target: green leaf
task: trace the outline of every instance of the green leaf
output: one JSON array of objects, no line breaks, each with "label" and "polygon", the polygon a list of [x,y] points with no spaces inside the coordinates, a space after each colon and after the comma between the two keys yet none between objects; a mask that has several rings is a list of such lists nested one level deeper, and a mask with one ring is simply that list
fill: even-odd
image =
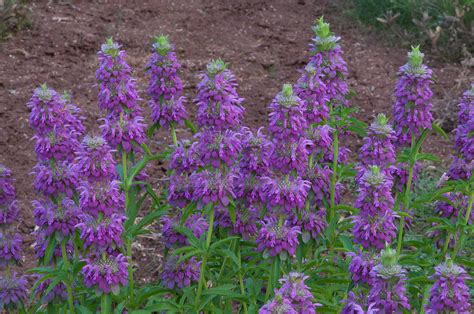
[{"label": "green leaf", "polygon": [[228,208],[229,212],[229,215],[231,219],[233,225],[237,224],[236,223],[236,217],[235,208],[235,204],[233,200],[231,200],[230,199]]},{"label": "green leaf", "polygon": [[48,265],[51,260],[53,256],[57,243],[57,241],[55,237],[51,236],[49,239],[47,247],[44,255],[43,262],[46,266],[47,263]]},{"label": "green leaf", "polygon": [[190,132],[191,130],[192,134],[195,134],[197,132],[197,128],[196,127],[192,122],[193,121],[188,120],[185,120],[185,126],[190,129]]},{"label": "green leaf", "polygon": [[444,139],[449,140],[449,137],[447,133],[435,122],[432,123],[432,128],[436,133],[444,138]]},{"label": "green leaf", "polygon": [[344,249],[349,252],[354,252],[354,248],[352,242],[352,241],[349,236],[345,235],[341,235],[340,234],[339,239],[343,245]]},{"label": "green leaf", "polygon": [[149,213],[145,216],[137,223],[135,224],[133,228],[132,235],[135,236],[144,228],[154,222],[154,221],[167,213],[167,211],[163,210],[156,210]]}]

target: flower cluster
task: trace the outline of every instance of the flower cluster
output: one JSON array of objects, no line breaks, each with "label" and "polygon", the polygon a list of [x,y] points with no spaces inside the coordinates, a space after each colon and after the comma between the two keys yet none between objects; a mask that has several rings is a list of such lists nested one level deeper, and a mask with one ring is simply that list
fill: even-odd
[{"label": "flower cluster", "polygon": [[396,252],[388,247],[381,252],[381,263],[373,267],[371,274],[372,279],[371,288],[368,298],[368,303],[373,305],[373,308],[385,313],[395,313],[400,312],[404,309],[409,311],[410,307],[406,293],[405,281],[406,283],[406,272],[402,267],[397,264]]},{"label": "flower cluster", "polygon": [[396,139],[392,128],[384,114],[378,114],[368,129],[368,136],[363,139],[363,144],[359,151],[359,158],[362,165],[367,166],[375,165],[384,168],[395,163],[396,157],[395,149],[393,143]]},{"label": "flower cluster", "polygon": [[356,284],[370,284],[372,280],[370,274],[372,270],[375,265],[375,259],[371,255],[367,253],[361,252],[353,253],[355,252],[351,252],[347,254],[352,257],[351,261],[349,265],[349,273],[350,271],[352,281]]},{"label": "flower cluster", "polygon": [[367,168],[362,168],[362,174],[359,175],[358,183],[359,187],[356,201],[356,205],[360,210],[359,214],[353,218],[354,225],[353,230],[354,240],[365,248],[371,248],[382,249],[386,243],[390,243],[396,237],[396,227],[394,224],[394,215],[393,211],[394,201],[391,193],[392,183],[390,175],[384,172],[377,166],[370,166]]},{"label": "flower cluster", "polygon": [[184,105],[185,98],[181,96],[183,88],[183,84],[177,73],[181,67],[178,61],[172,45],[169,42],[166,36],[161,35],[156,37],[152,46],[153,50],[146,67],[146,71],[150,78],[148,86],[147,92],[151,99],[148,103],[152,111],[151,116],[153,122],[163,126],[169,126],[173,124],[183,124],[187,116],[186,109]]},{"label": "flower cluster", "polygon": [[98,256],[90,256],[87,260],[86,264],[82,269],[82,273],[84,276],[84,282],[87,288],[95,288],[97,294],[107,293],[111,292],[115,294],[119,293],[120,286],[126,286],[128,275],[127,270],[128,264],[127,257],[120,254],[110,254],[104,253]]},{"label": "flower cluster", "polygon": [[367,306],[367,299],[364,294],[360,293],[357,294],[352,291],[349,291],[347,299],[342,301],[345,305],[340,314],[374,314],[380,312],[376,309],[374,309],[375,304],[371,304]]},{"label": "flower cluster", "polygon": [[275,256],[280,255],[280,257],[293,256],[299,243],[298,236],[301,232],[300,227],[296,226],[291,226],[288,221],[279,221],[272,216],[266,218],[261,222],[262,226],[257,237],[256,242],[258,246],[258,250],[264,252],[264,256]]},{"label": "flower cluster", "polygon": [[186,228],[190,230],[195,237],[199,239],[208,229],[208,223],[201,215],[197,214],[193,214],[186,218],[183,224],[180,223],[182,219],[180,214],[173,217],[165,216],[161,217],[163,239],[165,244],[165,247],[170,248],[177,246],[181,246],[188,245],[188,240],[187,242],[186,236],[180,233],[176,229],[177,226],[181,226]]},{"label": "flower cluster", "polygon": [[435,282],[430,291],[430,295],[428,303],[426,307],[426,313],[432,314],[445,312],[466,313],[464,314],[470,313],[471,306],[470,303],[470,295],[469,288],[466,283],[470,278],[462,267],[455,264],[449,259],[447,262],[435,267],[435,273],[432,278]]},{"label": "flower cluster", "polygon": [[401,67],[398,74],[399,76],[395,89],[395,96],[396,100],[393,109],[393,115],[395,123],[395,130],[398,146],[410,146],[413,137],[417,138],[424,129],[431,129],[432,115],[430,111],[432,107],[431,98],[433,94],[430,87],[432,80],[432,72],[423,62],[424,54],[420,52],[419,47],[415,47],[408,54],[408,63]]},{"label": "flower cluster", "polygon": [[275,298],[266,304],[259,310],[259,314],[286,313],[301,313],[316,314],[316,308],[321,305],[314,302],[314,297],[305,282],[309,277],[301,273],[291,272],[289,274],[284,276],[280,281],[282,285],[279,289],[275,291]]},{"label": "flower cluster", "polygon": [[197,282],[199,280],[200,272],[200,268],[201,262],[197,261],[195,257],[189,259],[179,263],[179,257],[175,255],[171,255],[165,262],[161,276],[163,285],[170,289],[176,288],[181,289],[189,285],[193,282]]},{"label": "flower cluster", "polygon": [[145,135],[143,119],[140,114],[141,110],[138,104],[139,97],[135,85],[135,81],[132,77],[132,70],[126,61],[126,52],[120,49],[120,45],[116,43],[110,38],[101,46],[101,50],[98,52],[99,66],[96,72],[96,77],[99,87],[99,93],[98,97],[100,109],[108,112],[107,116],[103,119],[103,124],[101,127],[103,136],[113,148],[119,148],[129,153],[135,144],[139,145],[145,141]]},{"label": "flower cluster", "polygon": [[22,259],[22,236],[16,230],[16,222],[18,215],[18,209],[16,199],[16,190],[12,183],[11,170],[0,163],[0,269],[5,269],[5,275],[0,275],[0,310],[13,310],[22,308],[27,299],[27,282],[24,276],[18,277],[15,273],[10,271],[10,265],[19,264]]}]

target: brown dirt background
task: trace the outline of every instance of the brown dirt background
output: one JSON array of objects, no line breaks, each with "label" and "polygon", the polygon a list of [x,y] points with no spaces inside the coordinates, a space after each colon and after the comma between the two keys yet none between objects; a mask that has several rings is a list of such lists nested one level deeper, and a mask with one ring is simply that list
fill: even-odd
[{"label": "brown dirt background", "polygon": [[[142,97],[146,98],[144,69],[153,35],[167,34],[175,45],[182,65],[182,77],[186,84],[185,93],[189,100],[194,98],[198,73],[211,58],[223,58],[234,72],[240,85],[239,93],[246,99],[246,124],[255,127],[267,124],[267,105],[285,82],[295,82],[298,76],[297,70],[304,66],[308,58],[308,47],[312,33],[310,28],[315,18],[324,15],[335,33],[340,36],[348,65],[350,86],[358,94],[351,102],[362,109],[358,116],[366,121],[379,112],[391,113],[392,95],[398,67],[405,63],[406,49],[398,47],[397,43],[360,25],[347,15],[347,0],[266,0],[221,0],[103,1],[32,1],[32,28],[19,33],[0,45],[0,162],[13,170],[22,211],[20,229],[26,236],[26,266],[34,265],[32,248],[34,224],[30,204],[35,196],[30,172],[35,163],[31,130],[28,125],[28,112],[26,103],[35,87],[44,82],[59,91],[67,90],[72,94],[73,100],[82,110],[91,133],[97,126],[97,119],[101,117],[97,107],[95,82],[96,52],[107,37],[111,36],[123,45],[129,56],[128,61],[135,71]],[[445,63],[436,59],[427,50],[425,59],[436,75],[436,82],[433,86],[435,107],[443,112],[442,117],[455,114],[453,104],[474,77],[474,70],[462,68],[459,64]],[[142,279],[151,279],[150,274],[155,273],[160,253],[158,242],[145,238],[137,244],[135,253]],[[450,153],[450,143],[433,136],[428,140],[427,150],[437,153],[446,162]],[[165,133],[159,133],[157,139],[159,145],[170,141]]]}]

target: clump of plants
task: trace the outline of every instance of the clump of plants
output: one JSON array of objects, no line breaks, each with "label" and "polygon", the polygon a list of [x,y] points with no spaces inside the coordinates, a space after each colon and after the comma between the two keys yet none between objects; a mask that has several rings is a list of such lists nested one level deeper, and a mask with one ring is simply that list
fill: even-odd
[{"label": "clump of plants", "polygon": [[[38,162],[32,172],[38,199],[32,201],[35,221],[35,252],[39,264],[21,277],[11,268],[22,260],[22,242],[15,225],[20,205],[15,201],[14,174],[3,165],[0,169],[0,308],[9,312],[56,313],[373,313],[425,312],[430,313],[470,313],[470,283],[474,186],[474,85],[464,93],[460,101],[452,164],[435,188],[414,190],[424,161],[437,161],[436,156],[426,153],[422,147],[427,136],[446,136],[431,118],[432,72],[423,62],[423,54],[417,46],[408,53],[407,63],[399,68],[392,119],[380,112],[369,126],[355,118],[356,108],[351,106],[346,64],[338,38],[322,18],[316,21],[308,61],[295,84],[285,83],[270,104],[269,125],[254,130],[243,124],[246,102],[238,93],[238,84],[228,64],[219,59],[210,61],[201,73],[193,103],[184,97],[178,57],[166,36],[155,37],[145,71],[149,78],[145,96],[140,94],[124,49],[110,38],[100,47],[97,73],[98,103],[102,113],[100,130],[86,130],[79,108],[66,96],[45,85],[36,88],[28,104]],[[133,244],[153,224],[160,225],[164,251],[160,279],[144,286],[136,284]],[[147,166],[159,161],[168,163],[166,189],[159,189],[151,183],[154,173]],[[159,128],[169,132],[173,143],[156,151],[149,144],[156,139]],[[356,153],[349,149],[349,139],[362,136],[363,143]],[[425,226],[420,237],[409,236],[418,224]],[[188,128],[193,137],[180,139],[178,130]],[[143,98],[151,110],[150,117],[144,116]],[[196,106],[195,120],[190,121],[189,106]],[[355,183],[355,196],[347,187]]]}]

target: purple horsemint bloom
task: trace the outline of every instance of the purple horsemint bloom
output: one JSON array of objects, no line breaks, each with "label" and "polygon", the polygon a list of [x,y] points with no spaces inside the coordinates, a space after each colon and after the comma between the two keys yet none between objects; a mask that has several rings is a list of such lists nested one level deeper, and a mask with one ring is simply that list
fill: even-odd
[{"label": "purple horsemint bloom", "polygon": [[271,163],[270,159],[272,155],[274,147],[272,143],[263,132],[263,127],[259,128],[254,134],[248,127],[244,127],[241,129],[242,137],[242,156],[240,160],[240,168],[245,171],[253,171],[260,175],[264,175],[268,173]]},{"label": "purple horsemint bloom", "polygon": [[464,124],[459,124],[456,130],[456,146],[459,150],[460,155],[467,161],[472,161],[474,158],[474,112],[472,117],[469,121]]},{"label": "purple horsemint bloom", "polygon": [[279,222],[275,217],[267,216],[261,223],[262,226],[257,236],[256,242],[258,246],[258,250],[263,252],[264,256],[274,256],[279,255],[284,258],[288,256],[293,256],[299,243],[298,236],[301,232],[300,227],[291,225],[289,221],[284,221],[279,224]]},{"label": "purple horsemint bloom", "polygon": [[16,222],[18,218],[19,214],[19,210],[17,204],[18,203],[14,200],[10,203],[4,203],[0,202],[0,229],[3,226],[12,224]]},{"label": "purple horsemint bloom", "polygon": [[381,252],[381,264],[374,266],[371,272],[372,281],[368,299],[368,303],[373,305],[374,308],[385,313],[400,313],[404,310],[409,310],[410,306],[406,292],[405,281],[406,283],[406,271],[401,266],[397,264],[397,259],[396,252],[389,247]]},{"label": "purple horsemint bloom", "polygon": [[118,294],[120,286],[125,286],[127,283],[128,275],[127,270],[128,266],[127,257],[121,254],[115,255],[104,253],[100,256],[92,256],[85,260],[86,264],[82,269],[82,273],[84,276],[84,283],[88,289],[94,287],[99,294],[105,293],[107,294],[111,292],[114,294]]},{"label": "purple horsemint bloom", "polygon": [[411,145],[412,136],[418,137],[424,129],[431,129],[432,115],[430,111],[432,107],[431,98],[433,94],[430,88],[432,81],[432,72],[428,67],[423,64],[423,60],[424,54],[420,52],[419,47],[414,47],[408,54],[408,63],[400,67],[398,74],[399,77],[395,89],[395,96],[396,100],[393,109],[393,113],[397,143],[400,146],[407,146]]},{"label": "purple horsemint bloom", "polygon": [[306,199],[311,185],[309,181],[304,180],[299,177],[294,177],[291,175],[284,175],[282,176],[272,178],[268,177],[263,178],[263,187],[266,199],[269,205],[273,207],[278,207],[287,212],[291,212],[295,209],[303,209],[305,205]]},{"label": "purple horsemint bloom", "polygon": [[453,180],[467,180],[471,177],[472,173],[474,170],[474,159],[469,162],[468,162],[463,158],[458,158],[460,157],[453,156],[453,161],[451,164],[447,174],[448,177]]},{"label": "purple horsemint bloom", "polygon": [[85,247],[94,247],[97,252],[101,252],[109,248],[114,249],[120,247],[122,244],[122,236],[124,229],[123,224],[127,217],[118,214],[114,214],[100,218],[85,214],[80,216],[80,222],[76,226],[80,232],[80,236],[84,243]]},{"label": "purple horsemint bloom", "polygon": [[362,165],[366,166],[375,165],[384,168],[395,163],[396,157],[395,149],[393,143],[395,140],[394,132],[385,115],[380,113],[375,119],[368,129],[368,136],[363,139],[363,144],[359,151],[359,159]]},{"label": "purple horsemint bloom", "polygon": [[245,204],[258,204],[265,201],[266,197],[264,189],[264,178],[254,172],[248,173],[246,169],[240,169],[237,173],[237,177],[235,181],[235,189],[234,191],[237,199],[241,199]]},{"label": "purple horsemint bloom", "polygon": [[41,282],[36,289],[36,295],[40,296],[41,298],[42,303],[45,304],[56,301],[58,302],[62,302],[67,299],[67,289],[65,284],[61,282],[58,284],[46,295],[45,294],[46,291],[52,282],[52,280],[48,279]]},{"label": "purple horsemint bloom", "polygon": [[[43,259],[45,255],[46,250],[50,240],[50,237],[46,235],[46,231],[40,229],[35,232],[35,242],[33,246],[35,253],[36,259]],[[70,240],[66,244],[66,253],[69,258],[72,258],[74,250],[73,244]],[[61,245],[57,244],[54,249],[53,256],[57,258],[61,258],[62,254]]]},{"label": "purple horsemint bloom", "polygon": [[119,148],[119,147],[127,152],[131,151],[134,145],[141,145],[146,139],[145,130],[146,126],[141,115],[123,114],[120,118],[115,114],[106,115],[106,118],[102,119],[104,123],[100,126],[103,136],[107,141],[111,147],[115,148]]},{"label": "purple horsemint bloom", "polygon": [[312,128],[308,129],[306,132],[306,138],[312,142],[312,144],[310,148],[310,152],[318,157],[317,160],[318,160],[325,156],[330,152],[332,148],[333,140],[332,134],[333,130],[329,125],[322,125]]},{"label": "purple horsemint bloom", "polygon": [[192,178],[188,174],[175,172],[170,177],[169,190],[167,199],[170,204],[175,207],[184,208],[193,198],[194,192],[194,188]]},{"label": "purple horsemint bloom", "polygon": [[124,195],[120,190],[120,181],[116,180],[108,181],[97,181],[82,181],[78,187],[79,197],[79,204],[82,211],[90,215],[97,216],[101,213],[106,216],[110,216],[114,213],[122,213],[124,210],[125,202]]},{"label": "purple horsemint bloom", "polygon": [[370,304],[367,308],[367,297],[361,293],[356,295],[353,291],[349,291],[347,299],[342,301],[345,305],[340,314],[372,314],[379,313],[378,309],[374,309],[374,304]]},{"label": "purple horsemint bloom", "polygon": [[65,130],[60,126],[55,126],[52,130],[42,135],[36,135],[32,138],[36,140],[35,147],[35,151],[39,159],[43,160],[47,160],[51,159],[72,161],[75,152],[79,145],[77,138],[79,137],[79,133],[69,130]]},{"label": "purple horsemint bloom", "polygon": [[[395,167],[391,168],[391,173],[395,183],[393,188],[397,191],[402,192],[406,187],[409,175],[408,164],[404,162],[398,162]],[[415,163],[413,170],[412,184],[411,186],[412,190],[416,184],[419,173],[421,169],[419,164]]]},{"label": "purple horsemint bloom", "polygon": [[302,241],[306,244],[311,239],[317,240],[318,238],[323,232],[327,225],[326,222],[326,211],[323,209],[318,210],[320,211],[314,212],[302,211],[300,218],[298,215],[292,214],[292,225],[299,226],[301,230],[302,234]]},{"label": "purple horsemint bloom", "polygon": [[227,228],[232,227],[232,221],[227,207],[223,207],[222,205],[217,205],[215,206],[214,217],[214,227]]},{"label": "purple horsemint bloom", "polygon": [[32,173],[35,175],[34,184],[35,189],[47,196],[62,194],[72,197],[74,192],[78,185],[78,173],[75,168],[74,165],[66,161],[55,162],[52,164],[44,161],[38,163],[34,168]]},{"label": "purple horsemint bloom", "polygon": [[464,92],[459,105],[458,120],[458,124],[464,124],[471,120],[474,114],[474,83],[471,83],[471,85],[470,89],[469,89]]},{"label": "purple horsemint bloom", "polygon": [[201,163],[203,166],[210,165],[215,168],[220,168],[221,164],[225,164],[229,167],[236,161],[242,148],[241,137],[240,133],[229,130],[222,131],[208,130],[204,130],[203,132],[196,134],[198,144],[196,148],[200,151]]},{"label": "purple horsemint bloom", "polygon": [[375,265],[375,260],[373,255],[359,251],[357,252],[349,252],[347,255],[351,257],[351,261],[349,265],[349,273],[350,271],[352,281],[357,285],[360,284],[370,284],[372,280],[370,273]]},{"label": "purple horsemint bloom", "polygon": [[174,95],[181,95],[183,89],[183,85],[182,81],[178,75],[178,72],[181,66],[177,59],[174,47],[169,42],[167,36],[161,35],[154,38],[154,42],[152,45],[152,53],[146,66],[146,73],[150,76],[147,92],[154,102],[159,103],[162,97],[167,100],[171,99]]},{"label": "purple horsemint bloom", "polygon": [[320,67],[314,62],[310,61],[301,72],[300,70],[301,75],[295,86],[295,91],[299,98],[301,98],[304,102],[304,114],[305,118],[310,125],[320,123],[329,119],[329,108],[327,104],[330,100],[326,93],[326,86],[323,80],[325,76],[323,72],[324,68]]},{"label": "purple horsemint bloom", "polygon": [[392,211],[388,211],[384,213],[378,213],[371,215],[359,214],[358,216],[352,217],[354,224],[352,230],[355,242],[361,244],[365,249],[371,248],[382,249],[385,245],[385,243],[391,243],[396,236],[396,231],[397,229],[394,223],[394,216]]},{"label": "purple horsemint bloom", "polygon": [[316,307],[321,306],[321,305],[313,302],[314,300],[313,296],[305,282],[309,277],[301,273],[291,272],[287,275],[286,275],[281,279],[279,281],[282,285],[278,292],[285,298],[291,300],[294,309],[299,313],[306,313],[310,314],[312,313],[316,314]]},{"label": "purple horsemint bloom", "polygon": [[61,239],[70,236],[75,232],[75,227],[79,222],[80,209],[75,204],[73,200],[66,198],[64,198],[59,205],[57,205],[48,200],[41,202],[36,200],[32,202],[34,209],[35,224],[45,232],[45,236],[49,236],[54,234]]},{"label": "purple horsemint bloom", "polygon": [[151,118],[154,123],[158,124],[163,127],[168,127],[176,124],[180,125],[184,125],[184,121],[188,118],[185,105],[186,98],[182,96],[180,97],[173,97],[170,99],[164,99],[159,103],[152,100],[148,103],[151,109]]},{"label": "purple horsemint bloom", "polygon": [[162,284],[166,287],[170,289],[182,289],[190,285],[194,282],[198,282],[200,275],[200,270],[201,262],[197,261],[195,257],[191,257],[190,259],[180,262],[179,262],[179,256],[170,255],[163,266],[163,270],[161,274]]},{"label": "purple horsemint bloom", "polygon": [[96,77],[99,87],[98,101],[100,109],[116,113],[123,112],[125,109],[133,111],[138,110],[137,102],[139,98],[136,90],[135,81],[132,77],[132,70],[125,60],[126,56],[126,52],[120,49],[120,45],[114,42],[110,37],[101,47],[101,50],[97,53],[99,61],[99,67],[96,72]]},{"label": "purple horsemint bloom", "polygon": [[57,126],[63,125],[64,121],[64,104],[60,95],[55,91],[48,88],[46,84],[45,84],[35,89],[32,96],[27,105],[30,110],[29,122],[32,129],[34,129],[36,133],[43,134],[52,130]]},{"label": "purple horsemint bloom", "polygon": [[383,214],[394,209],[394,200],[391,191],[393,183],[391,177],[377,166],[372,165],[367,168],[362,168],[358,180],[358,195],[355,203],[355,207],[360,209],[361,214],[366,215]]},{"label": "purple horsemint bloom", "polygon": [[293,307],[292,300],[289,299],[283,296],[280,292],[276,291],[275,293],[275,297],[267,302],[267,303],[260,308],[258,314],[274,314],[278,313],[291,314],[299,314],[299,312]]},{"label": "purple horsemint bloom", "polygon": [[229,205],[230,199],[235,199],[234,187],[236,176],[233,172],[231,172],[224,174],[217,170],[205,170],[198,173],[193,173],[190,177],[190,181],[192,182],[193,194],[193,199],[198,202],[198,208],[201,208],[211,202],[217,205],[219,203],[225,206]]},{"label": "purple horsemint bloom", "polygon": [[11,170],[2,164],[0,164],[0,204],[11,204],[15,199],[16,195],[16,191],[14,187],[11,182],[12,181],[11,176]]},{"label": "purple horsemint bloom", "polygon": [[[308,164],[308,167],[303,177],[303,178],[311,183],[312,201],[319,207],[326,206],[329,201],[330,197],[330,182],[332,174],[332,170],[327,166],[322,167],[316,163],[310,168]],[[340,203],[340,197],[341,191],[343,187],[341,183],[336,183],[336,190],[335,199],[336,203]]]},{"label": "purple horsemint bloom", "polygon": [[288,174],[294,170],[298,173],[304,173],[308,163],[309,149],[312,145],[311,141],[304,138],[300,138],[294,142],[279,141],[275,143],[273,153],[270,159],[273,168],[283,173]]},{"label": "purple horsemint bloom", "polygon": [[199,156],[195,161],[194,158],[193,152],[198,150],[197,146],[199,144],[195,142],[192,144],[196,147],[190,147],[186,148],[184,142],[178,142],[176,147],[174,149],[173,153],[171,154],[169,168],[180,174],[183,173],[189,173],[197,169],[198,163],[200,166],[200,161],[201,157]]},{"label": "purple horsemint bloom", "polygon": [[2,230],[0,233],[0,267],[3,267],[11,265],[19,264],[22,258],[23,251],[21,247],[22,243],[22,238],[20,234],[16,233],[12,230]]},{"label": "purple horsemint bloom", "polygon": [[[180,226],[181,215],[177,215],[173,217],[165,216],[161,217],[162,229],[162,234],[165,244],[166,248],[171,248],[175,246],[183,246],[188,244],[188,242],[185,235],[180,233],[176,229],[176,227]],[[191,214],[186,220],[182,226],[190,230],[195,237],[198,238],[207,231],[209,225],[207,221],[199,214]]]},{"label": "purple horsemint bloom", "polygon": [[231,71],[226,68],[228,66],[220,59],[209,62],[207,66],[207,71],[200,74],[201,81],[197,84],[198,92],[195,102],[198,108],[197,118],[199,126],[204,127],[212,127],[219,130],[224,130],[230,128],[236,128],[240,126],[240,122],[244,113],[244,109],[241,104],[244,99],[239,97],[236,90],[237,84],[234,76]]},{"label": "purple horsemint bloom", "polygon": [[259,219],[259,211],[257,207],[251,206],[239,206],[236,211],[236,223],[233,225],[232,230],[233,234],[240,235],[243,239],[248,240],[255,237],[258,230],[257,226],[257,222]]},{"label": "purple horsemint bloom", "polygon": [[0,277],[0,310],[4,310],[8,312],[12,309],[13,313],[15,309],[25,308],[25,304],[28,299],[28,284],[26,276],[18,276],[14,271],[10,276]]},{"label": "purple horsemint bloom", "polygon": [[111,149],[107,142],[103,137],[86,135],[76,153],[77,156],[75,162],[77,171],[85,178],[91,181],[99,181],[103,179],[111,179],[115,177],[115,163],[113,158]]},{"label": "purple horsemint bloom", "polygon": [[450,259],[448,261],[435,267],[435,273],[432,277],[435,282],[430,291],[429,303],[426,307],[426,313],[430,314],[443,313],[458,313],[465,314],[472,313],[470,301],[471,298],[469,288],[465,282],[471,278],[469,276],[463,268],[455,264]]},{"label": "purple horsemint bloom", "polygon": [[86,119],[82,115],[82,111],[75,105],[71,103],[71,99],[70,95],[65,91],[61,98],[64,104],[61,108],[61,112],[63,119],[64,124],[63,127],[68,130],[69,130],[73,133],[79,137],[84,135],[86,129],[82,122]]},{"label": "purple horsemint bloom", "polygon": [[343,52],[338,42],[340,38],[333,35],[329,28],[329,24],[324,22],[322,16],[313,27],[314,36],[311,48],[311,60],[312,66],[318,70],[319,79],[324,86],[324,96],[331,102],[332,106],[342,105],[347,106],[348,102],[346,98],[349,92],[349,88],[346,79],[348,72],[346,64],[343,58]]},{"label": "purple horsemint bloom", "polygon": [[[436,203],[435,211],[437,212],[440,217],[457,219],[461,210],[462,216],[463,218],[465,214],[468,205],[468,197],[458,192],[452,192],[450,193],[446,193],[445,196],[449,201],[440,201]],[[468,221],[469,225],[474,219],[474,211],[471,210],[471,216]]]},{"label": "purple horsemint bloom", "polygon": [[280,141],[296,142],[304,133],[307,127],[307,123],[304,114],[304,102],[297,96],[293,92],[292,84],[285,84],[282,89],[273,100],[269,107],[271,111],[269,115],[269,125],[268,129],[274,138]]}]

